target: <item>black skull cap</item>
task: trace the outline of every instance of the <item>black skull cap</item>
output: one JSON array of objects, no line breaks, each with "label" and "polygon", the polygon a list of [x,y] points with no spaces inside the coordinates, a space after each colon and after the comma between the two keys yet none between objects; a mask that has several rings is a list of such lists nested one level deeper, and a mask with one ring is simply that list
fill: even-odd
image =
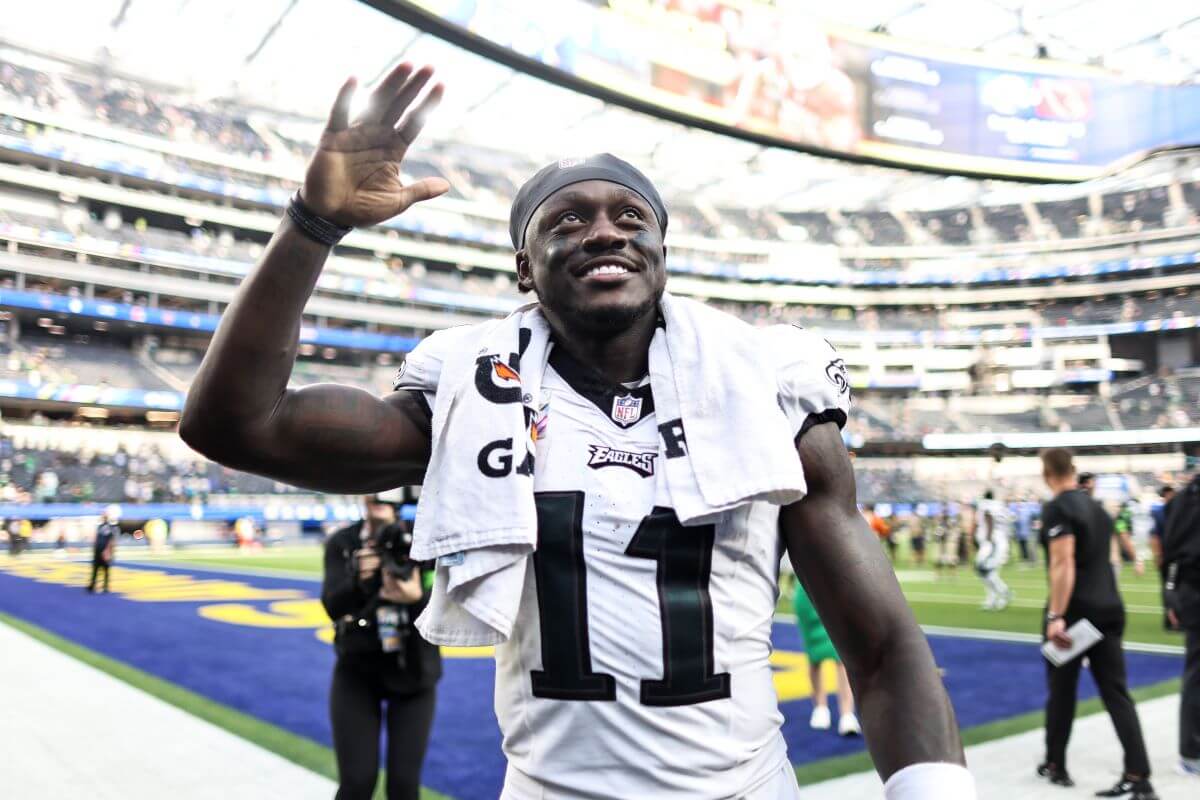
[{"label": "black skull cap", "polygon": [[607,152],[586,157],[563,159],[543,167],[518,190],[510,211],[510,235],[514,248],[519,250],[524,247],[526,229],[534,213],[553,193],[568,185],[591,180],[601,180],[616,183],[638,193],[652,208],[664,236],[667,228],[668,216],[664,202],[651,181],[633,165]]}]

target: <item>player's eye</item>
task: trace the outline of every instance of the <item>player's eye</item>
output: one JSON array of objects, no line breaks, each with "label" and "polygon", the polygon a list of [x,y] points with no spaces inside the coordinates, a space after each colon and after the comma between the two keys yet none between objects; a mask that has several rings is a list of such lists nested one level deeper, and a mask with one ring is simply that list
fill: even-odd
[{"label": "player's eye", "polygon": [[560,215],[556,220],[556,224],[576,224],[583,221],[581,217],[576,213],[572,211],[567,211]]},{"label": "player's eye", "polygon": [[633,207],[627,207],[621,211],[621,218],[626,219],[632,219],[641,220],[644,218],[642,213],[637,209]]}]

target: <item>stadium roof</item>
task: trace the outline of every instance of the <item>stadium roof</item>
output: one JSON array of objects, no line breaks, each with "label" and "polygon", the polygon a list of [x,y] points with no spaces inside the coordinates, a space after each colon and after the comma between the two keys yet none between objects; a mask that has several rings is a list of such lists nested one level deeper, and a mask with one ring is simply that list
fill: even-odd
[{"label": "stadium roof", "polygon": [[[447,87],[445,103],[427,127],[427,136],[520,153],[539,163],[564,155],[610,150],[639,161],[671,192],[690,194],[718,206],[794,208],[878,206],[908,198],[902,205],[938,207],[970,200],[997,186],[994,182],[920,175],[904,170],[854,165],[718,135],[639,114],[533,78],[459,48],[353,0],[44,0],[23,5],[20,13],[6,15],[4,39],[11,44],[50,55],[111,66],[114,71],[185,89],[202,97],[237,97],[249,104],[321,120],[344,76],[354,74],[367,84],[401,60],[433,64]],[[807,5],[839,24],[889,31],[898,36],[1025,56],[1040,43],[1055,57],[1104,63],[1125,70],[1194,75],[1200,36],[1200,17],[1178,0],[1142,0],[1134,14],[1126,2],[1064,0],[1024,3],[1006,0],[881,1]]]},{"label": "stadium roof", "polygon": [[896,37],[961,49],[966,48],[990,54],[1048,58],[1102,67],[1134,77],[1159,82],[1179,82],[1194,79],[1200,71],[1200,7],[1177,0],[1142,0],[1133,5],[1125,0],[928,0],[870,0],[859,2],[810,4],[815,12],[829,20],[854,27],[885,32]]}]

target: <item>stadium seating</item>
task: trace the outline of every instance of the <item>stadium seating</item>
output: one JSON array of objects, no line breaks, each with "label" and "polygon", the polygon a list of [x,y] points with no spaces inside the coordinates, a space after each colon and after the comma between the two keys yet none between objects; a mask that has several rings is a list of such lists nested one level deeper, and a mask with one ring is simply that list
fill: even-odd
[{"label": "stadium seating", "polygon": [[[1200,316],[1200,293],[1185,280],[1200,248],[1200,185],[1191,179],[1192,157],[1182,156],[1094,186],[1029,189],[1018,203],[1011,188],[981,183],[966,192],[912,192],[904,203],[876,196],[851,209],[811,205],[820,195],[770,210],[706,203],[669,185],[663,187],[672,208],[670,269],[690,293],[756,324],[796,324],[826,332],[845,352],[857,396],[848,431],[857,443],[915,446],[930,434],[1063,432],[1200,424],[1200,378],[1185,370],[1124,380],[1106,392],[1108,348],[1083,326],[1151,324]],[[0,236],[9,253],[124,270],[114,274],[168,276],[195,292],[152,292],[116,284],[97,288],[95,297],[135,309],[165,308],[214,315],[223,304],[211,290],[228,291],[262,254],[266,230],[160,208],[165,198],[183,197],[196,208],[234,208],[272,218],[295,187],[320,125],[153,88],[73,66],[56,73],[0,61],[0,152],[24,153],[20,161],[76,177],[104,174],[134,193],[117,202],[73,198],[64,190],[0,190]],[[314,300],[350,301],[333,315],[315,312],[304,323],[328,331],[377,332],[416,339],[432,328],[505,312],[523,301],[509,272],[495,265],[510,258],[504,210],[518,183],[539,165],[526,157],[434,137],[404,163],[407,178],[447,177],[452,194],[384,229],[375,246],[342,247],[322,275]],[[0,355],[0,377],[24,384],[95,384],[181,393],[194,376],[210,328],[191,333],[131,328],[118,335],[52,314],[43,325],[27,312]],[[43,474],[54,472],[60,497],[126,500],[285,491],[285,487],[141,443],[118,452],[88,453],[85,446],[20,441],[6,445],[14,456],[0,477],[11,492],[36,493]],[[303,341],[291,386],[333,381],[385,392],[396,368],[388,354]],[[984,478],[936,481],[895,464],[868,471],[859,488],[864,500],[911,501],[979,488]],[[0,272],[0,288],[90,299],[82,284],[6,266]],[[990,376],[1003,343],[1011,343],[1021,365],[1050,383],[996,389]],[[1052,355],[1055,341],[1073,342],[1072,327],[1090,356],[1070,359],[1087,383],[1067,382]],[[422,326],[358,318],[358,308],[429,311]],[[1181,278],[1128,291],[1108,289],[1099,276]],[[970,283],[970,301],[947,303],[938,290]],[[391,242],[449,245],[453,250],[387,251]],[[1037,286],[1026,300],[990,292]],[[1045,335],[1035,354],[1027,344]],[[1049,291],[1069,283],[1075,293]]]},{"label": "stadium seating", "polygon": [[[796,240],[785,228],[801,229],[810,242],[890,247],[931,242],[959,246],[990,242],[1017,242],[1049,237],[1071,238],[1088,235],[1162,229],[1172,217],[1170,195],[1163,184],[1103,194],[1099,217],[1092,217],[1087,198],[1077,196],[1033,201],[1045,225],[1035,225],[1020,204],[982,205],[977,222],[969,208],[952,207],[909,212],[917,228],[907,230],[893,213],[881,210],[839,211],[843,224],[836,227],[826,210],[786,210],[777,214],[779,225],[759,213],[734,207],[710,208],[703,212],[686,204],[686,196],[672,196],[673,216],[685,232],[709,237],[743,239],[767,236]],[[251,162],[279,165],[297,176],[299,165],[310,155],[318,126],[300,126],[259,113],[251,124],[249,112],[227,103],[201,104],[130,82],[74,68],[61,76],[0,60],[0,72],[7,76],[0,90],[23,105],[50,112],[83,116],[129,131],[237,155]],[[460,147],[446,141],[431,141],[428,153],[410,157],[404,166],[412,178],[435,176],[451,178],[452,197],[503,205],[515,190],[514,178],[536,170],[536,163]],[[126,153],[181,172],[192,172],[213,180],[266,188],[290,189],[296,185],[275,173],[232,168],[168,154]],[[31,135],[53,135],[60,141],[78,143],[78,137],[27,125],[9,115],[0,117],[0,129]],[[491,239],[504,228],[487,215],[472,215],[467,224]],[[1193,217],[1200,204],[1195,181],[1181,181],[1182,196]]]}]

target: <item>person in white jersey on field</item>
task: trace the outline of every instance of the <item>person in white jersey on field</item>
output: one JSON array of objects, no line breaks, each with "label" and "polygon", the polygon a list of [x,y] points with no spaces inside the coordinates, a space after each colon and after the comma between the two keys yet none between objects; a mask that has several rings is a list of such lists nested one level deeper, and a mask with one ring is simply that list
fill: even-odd
[{"label": "person in white jersey on field", "polygon": [[1009,545],[1013,534],[1015,518],[1005,502],[996,499],[993,490],[989,489],[984,492],[982,500],[978,503],[976,519],[976,569],[984,583],[986,595],[982,608],[986,610],[1003,610],[1011,602],[1013,593],[1000,576],[1000,568],[1008,561]]},{"label": "person in white jersey on field", "polygon": [[[480,537],[440,556],[424,631],[456,612],[463,629],[485,621],[497,632],[496,708],[509,765],[503,796],[507,800],[575,798],[744,798],[774,800],[798,797],[797,782],[783,743],[768,657],[780,555],[786,550],[830,632],[852,682],[868,747],[889,799],[970,800],[975,797],[952,708],[929,649],[886,559],[857,511],[853,470],[839,431],[850,403],[844,364],[820,337],[788,326],[761,331],[703,305],[665,294],[667,212],[649,179],[609,154],[552,163],[521,188],[509,218],[519,287],[538,301],[503,319],[436,332],[410,354],[391,394],[380,399],[359,389],[329,384],[287,389],[302,312],[332,246],[353,228],[375,225],[450,189],[440,177],[404,184],[400,162],[443,92],[440,84],[423,93],[433,71],[401,64],[382,80],[359,119],[348,118],[355,82],[344,84],[302,186],[267,250],[226,311],[188,396],[179,431],[191,446],[217,461],[315,490],[364,493],[424,481],[413,550],[443,545],[461,529],[479,534],[495,522],[495,548]],[[787,486],[747,502],[722,504],[725,491],[783,454]],[[513,113],[530,126],[551,109],[518,107]],[[741,404],[759,411],[721,417],[710,410]],[[536,549],[506,543],[534,528]],[[722,508],[705,519],[686,509]],[[503,333],[512,351],[489,343]]]}]

